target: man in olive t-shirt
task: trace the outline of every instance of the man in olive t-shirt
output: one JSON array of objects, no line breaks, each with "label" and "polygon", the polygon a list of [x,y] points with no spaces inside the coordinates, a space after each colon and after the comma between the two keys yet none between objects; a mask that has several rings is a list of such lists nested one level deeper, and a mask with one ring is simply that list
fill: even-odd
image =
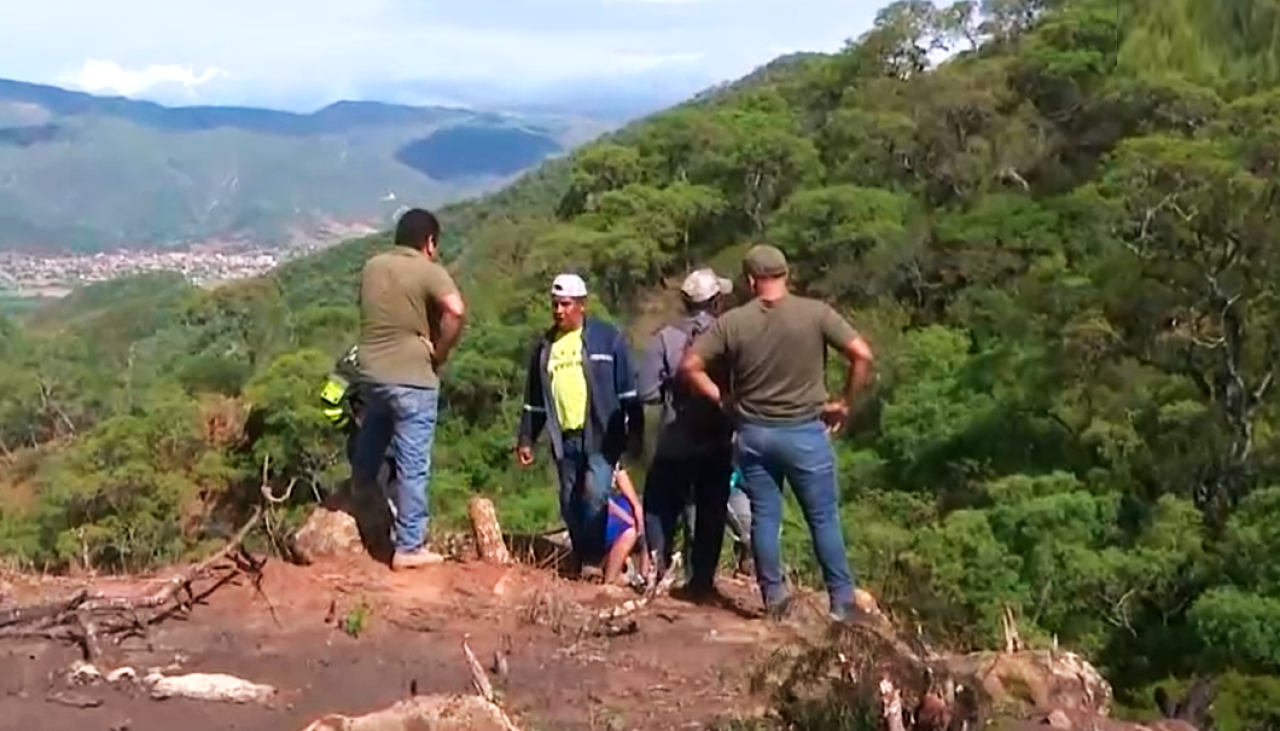
[{"label": "man in olive t-shirt", "polygon": [[[832,615],[843,621],[853,614],[853,579],[847,559],[839,512],[834,456],[829,434],[843,428],[850,406],[868,379],[873,355],[864,339],[829,304],[788,292],[788,266],[782,251],[763,244],[749,249],[742,266],[755,299],[724,314],[687,352],[680,369],[696,391],[731,410],[739,423],[734,455],[743,475],[743,489],[751,501],[751,540],[757,577],[769,617],[782,618],[790,603],[785,585],[779,546],[783,503],[781,480],[785,479],[795,492],[811,532],[814,548],[829,593]],[[850,364],[843,396],[828,401],[825,379],[826,348],[838,349]],[[723,394],[706,372],[709,361],[728,365],[731,394]]]},{"label": "man in olive t-shirt", "polygon": [[393,569],[408,569],[443,561],[443,557],[426,549],[429,510],[427,494],[437,413],[440,370],[459,340],[465,307],[455,284],[445,268],[437,263],[439,224],[433,213],[420,209],[410,209],[397,222],[394,250],[375,255],[366,262],[361,275],[358,357],[361,376],[367,385],[366,409],[357,440],[354,479],[363,490],[375,486],[378,469],[388,445],[392,446],[396,470]]}]

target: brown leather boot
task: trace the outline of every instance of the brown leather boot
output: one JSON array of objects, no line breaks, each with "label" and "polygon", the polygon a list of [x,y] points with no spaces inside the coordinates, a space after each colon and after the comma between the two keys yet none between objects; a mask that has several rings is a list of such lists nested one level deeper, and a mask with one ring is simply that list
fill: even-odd
[{"label": "brown leather boot", "polygon": [[431,551],[424,547],[412,552],[405,553],[397,551],[392,558],[392,569],[398,571],[415,569],[430,565],[435,565],[443,563],[445,559],[442,555]]}]

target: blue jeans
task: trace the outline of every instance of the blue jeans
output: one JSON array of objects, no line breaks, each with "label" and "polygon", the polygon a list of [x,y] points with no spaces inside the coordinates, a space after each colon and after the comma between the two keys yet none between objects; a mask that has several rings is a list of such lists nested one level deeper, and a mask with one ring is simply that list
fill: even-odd
[{"label": "blue jeans", "polygon": [[556,462],[560,483],[559,499],[561,516],[568,530],[574,554],[583,562],[597,563],[606,555],[605,536],[608,513],[607,504],[612,488],[615,464],[599,453],[587,453],[581,432],[565,434],[563,441],[563,456]]},{"label": "blue jeans", "polygon": [[751,542],[759,586],[767,607],[777,606],[787,599],[780,548],[780,536],[783,508],[782,484],[785,479],[794,490],[811,533],[813,545],[829,596],[832,612],[841,617],[846,615],[853,600],[853,579],[847,559],[839,512],[834,455],[824,424],[816,420],[796,425],[772,426],[744,423],[739,428],[736,456],[743,474],[743,490],[749,498],[751,507]]},{"label": "blue jeans", "polygon": [[429,516],[428,491],[434,435],[438,414],[438,389],[384,384],[371,384],[368,389],[365,412],[357,439],[355,461],[355,477],[359,486],[366,490],[377,483],[378,472],[390,445],[394,453],[395,473],[393,494],[396,508],[394,527],[394,546],[398,553],[416,552],[426,544]]}]

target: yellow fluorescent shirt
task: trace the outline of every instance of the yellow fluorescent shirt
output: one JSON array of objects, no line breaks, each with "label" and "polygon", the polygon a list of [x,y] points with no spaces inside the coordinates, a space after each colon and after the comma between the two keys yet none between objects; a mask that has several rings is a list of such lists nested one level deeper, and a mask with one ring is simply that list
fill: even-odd
[{"label": "yellow fluorescent shirt", "polygon": [[587,385],[583,359],[583,345],[582,328],[558,336],[551,345],[548,362],[548,368],[552,397],[561,429],[566,430],[584,429],[587,407]]}]

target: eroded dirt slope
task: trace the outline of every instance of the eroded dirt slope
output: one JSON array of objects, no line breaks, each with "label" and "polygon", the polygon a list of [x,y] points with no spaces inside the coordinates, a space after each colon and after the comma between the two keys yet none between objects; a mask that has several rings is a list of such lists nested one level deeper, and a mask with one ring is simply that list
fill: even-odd
[{"label": "eroded dirt slope", "polygon": [[[528,729],[699,729],[722,715],[751,712],[736,689],[772,634],[746,608],[754,606],[748,586],[725,580],[721,583],[738,601],[738,609],[700,607],[664,597],[638,615],[636,632],[610,638],[576,637],[574,611],[617,603],[596,586],[567,582],[534,568],[451,563],[408,574],[395,574],[370,560],[344,559],[299,567],[276,563],[267,566],[261,592],[246,584],[224,587],[183,621],[169,621],[145,637],[126,640],[102,664],[147,668],[172,666],[171,673],[225,673],[278,688],[278,698],[268,706],[151,699],[136,683],[98,684],[67,690],[63,677],[79,655],[75,647],[44,643],[0,644],[0,729],[132,729],[136,731],[298,729],[324,713],[363,714],[415,693],[470,692],[470,677],[460,648],[464,635],[482,663],[496,667],[495,652],[508,647],[506,676],[493,675],[505,708]],[[10,600],[72,592],[78,583],[8,577]],[[106,584],[120,593],[139,592],[143,579]]]}]

